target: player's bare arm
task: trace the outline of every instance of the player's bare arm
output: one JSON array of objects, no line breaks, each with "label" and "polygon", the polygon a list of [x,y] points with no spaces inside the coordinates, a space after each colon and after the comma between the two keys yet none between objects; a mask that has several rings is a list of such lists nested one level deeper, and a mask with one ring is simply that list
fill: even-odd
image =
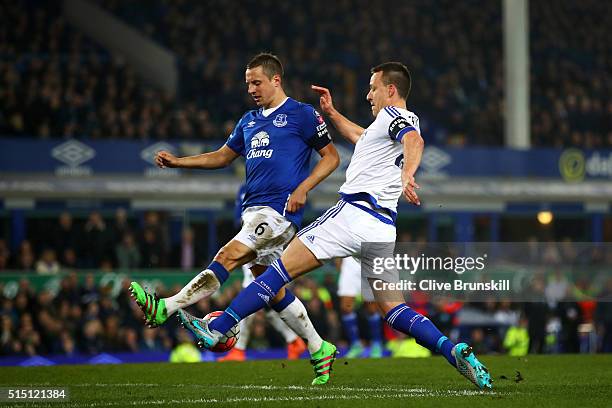
[{"label": "player's bare arm", "polygon": [[326,178],[338,167],[340,160],[337,150],[333,144],[330,143],[318,151],[321,157],[321,159],[313,169],[310,175],[294,190],[289,199],[286,207],[288,212],[296,212],[304,206],[307,198],[307,194],[323,180]]},{"label": "player's bare arm", "polygon": [[200,169],[217,169],[225,167],[232,163],[239,155],[226,145],[223,145],[221,148],[215,151],[192,156],[180,157],[175,157],[172,153],[165,151],[158,152],[155,159],[157,165],[161,168],[177,168]]},{"label": "player's bare arm", "polygon": [[341,135],[348,141],[354,144],[356,144],[359,139],[364,132],[364,128],[351,121],[336,110],[333,104],[333,100],[329,89],[316,85],[312,85],[311,88],[320,95],[320,107],[323,112],[330,120]]},{"label": "player's bare arm", "polygon": [[424,140],[417,131],[409,131],[402,139],[404,159],[402,174],[403,194],[409,202],[415,205],[420,205],[420,200],[415,190],[421,188],[415,181],[414,175],[420,163],[424,147]]}]

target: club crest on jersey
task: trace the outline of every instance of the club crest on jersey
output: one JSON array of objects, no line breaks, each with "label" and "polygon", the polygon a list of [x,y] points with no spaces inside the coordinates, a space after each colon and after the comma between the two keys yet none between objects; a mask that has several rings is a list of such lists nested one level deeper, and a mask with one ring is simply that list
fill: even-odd
[{"label": "club crest on jersey", "polygon": [[279,127],[283,127],[287,125],[287,115],[285,114],[278,114],[273,121],[274,126]]},{"label": "club crest on jersey", "polygon": [[317,119],[319,124],[323,124],[324,123],[324,119],[323,118],[319,113],[318,111],[314,110],[314,114]]},{"label": "club crest on jersey", "polygon": [[264,149],[270,145],[270,138],[267,132],[263,131],[260,131],[253,136],[250,143],[251,148],[247,154],[246,159],[259,158],[263,157],[269,159],[272,155],[274,149]]}]

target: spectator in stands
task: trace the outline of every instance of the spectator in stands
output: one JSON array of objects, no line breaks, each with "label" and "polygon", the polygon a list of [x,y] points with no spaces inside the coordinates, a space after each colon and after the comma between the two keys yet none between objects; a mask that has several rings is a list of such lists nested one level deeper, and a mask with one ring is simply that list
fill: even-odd
[{"label": "spectator in stands", "polygon": [[53,239],[55,246],[56,253],[62,255],[61,262],[63,264],[68,264],[67,260],[65,259],[66,251],[77,248],[78,242],[78,233],[76,228],[73,224],[72,215],[67,211],[60,214],[57,225],[55,228]]},{"label": "spectator in stands", "polygon": [[129,232],[125,232],[122,240],[116,247],[115,251],[118,269],[124,270],[137,269],[141,264],[141,255],[139,249],[136,244],[133,234]]},{"label": "spectator in stands", "polygon": [[46,247],[43,251],[40,259],[36,263],[36,273],[46,275],[59,273],[60,269],[60,265],[56,258],[55,250]]},{"label": "spectator in stands", "polygon": [[179,246],[174,252],[175,254],[173,258],[176,260],[172,263],[175,265],[180,265],[180,268],[185,271],[191,271],[196,267],[202,264],[202,260],[194,240],[194,232],[192,228],[186,228],[182,231],[181,242]]},{"label": "spectator in stands", "polygon": [[112,256],[112,237],[100,213],[94,210],[89,216],[84,228],[82,240],[82,247],[81,251],[82,257],[81,262],[84,267],[95,268],[100,266],[103,260]]},{"label": "spectator in stands", "polygon": [[0,271],[7,269],[9,265],[10,257],[10,252],[5,240],[4,239],[0,239]]},{"label": "spectator in stands", "polygon": [[160,268],[165,266],[163,256],[164,253],[163,246],[160,240],[160,236],[156,234],[155,229],[148,228],[143,231],[143,240],[140,246],[142,253],[141,268]]},{"label": "spectator in stands", "polygon": [[18,269],[26,271],[33,271],[34,269],[35,258],[32,246],[29,240],[25,240],[21,243],[15,267]]}]

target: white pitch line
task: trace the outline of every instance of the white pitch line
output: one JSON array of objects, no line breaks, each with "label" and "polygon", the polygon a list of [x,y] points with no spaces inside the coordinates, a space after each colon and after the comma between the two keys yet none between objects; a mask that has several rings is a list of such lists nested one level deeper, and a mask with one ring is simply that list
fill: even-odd
[{"label": "white pitch line", "polygon": [[382,386],[373,388],[338,386],[328,386],[322,387],[291,385],[284,386],[268,385],[257,385],[253,384],[239,385],[213,384],[170,384],[148,383],[94,383],[90,384],[74,384],[69,386],[80,387],[137,387],[141,387],[145,388],[154,387],[195,388],[208,388],[206,389],[223,388],[249,390],[255,389],[258,390],[274,390],[311,391],[323,391],[327,390],[342,391],[367,392],[385,391],[402,392],[426,392],[428,389],[420,388],[413,388],[386,386]]},{"label": "white pitch line", "polygon": [[487,391],[469,390],[447,391],[429,390],[425,388],[413,388],[386,386],[382,386],[373,388],[363,387],[333,386],[318,387],[294,385],[283,386],[247,384],[243,385],[205,384],[171,384],[149,383],[93,383],[89,384],[74,384],[69,386],[80,387],[164,387],[187,388],[204,388],[208,389],[221,388],[247,390],[281,390],[314,392],[319,391],[372,392],[378,392],[383,391],[390,392],[419,393],[423,394],[431,392],[447,392],[456,393],[462,395],[496,395],[495,392]]}]

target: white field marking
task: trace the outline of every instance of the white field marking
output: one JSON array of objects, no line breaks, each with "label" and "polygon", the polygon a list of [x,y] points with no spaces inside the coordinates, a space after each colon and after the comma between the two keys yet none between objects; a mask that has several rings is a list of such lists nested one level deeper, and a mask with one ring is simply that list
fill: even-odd
[{"label": "white field marking", "polygon": [[[89,408],[119,406],[163,405],[189,404],[202,403],[247,403],[270,402],[296,402],[311,401],[334,400],[352,400],[375,399],[393,399],[435,397],[470,396],[479,395],[500,395],[493,392],[473,391],[433,391],[421,390],[426,392],[402,393],[380,393],[361,395],[348,394],[305,396],[298,396],[284,397],[280,396],[272,397],[233,397],[222,399],[210,398],[188,399],[155,400],[151,401],[135,401],[129,402],[125,401],[107,402],[81,403],[74,403],[68,402],[62,405],[63,407],[84,408]],[[46,404],[44,405],[28,405],[31,407],[47,407],[52,405]]]},{"label": "white field marking", "polygon": [[208,384],[169,384],[147,383],[94,383],[76,384],[70,385],[76,387],[141,387],[145,388],[152,387],[196,388],[205,388],[209,389],[220,388],[238,389],[245,390],[280,390],[303,391],[310,391],[308,392],[323,390],[365,392],[387,391],[400,392],[426,392],[429,390],[422,388],[413,388],[386,386],[382,386],[374,388],[339,386],[333,386],[319,387],[295,385],[280,386],[270,385],[252,385],[248,384],[244,385]]},{"label": "white field marking", "polygon": [[212,390],[215,388],[221,388],[247,390],[281,390],[314,392],[319,391],[373,392],[377,392],[381,391],[388,392],[419,394],[446,392],[455,393],[452,395],[501,395],[491,391],[465,390],[454,391],[450,390],[445,391],[431,390],[424,388],[413,388],[386,386],[382,386],[373,388],[363,387],[333,386],[318,387],[310,386],[290,385],[286,386],[264,385],[256,385],[248,384],[244,385],[206,384],[170,384],[148,383],[86,383],[84,384],[74,384],[69,386],[80,387],[164,387],[187,388],[205,388]]}]

